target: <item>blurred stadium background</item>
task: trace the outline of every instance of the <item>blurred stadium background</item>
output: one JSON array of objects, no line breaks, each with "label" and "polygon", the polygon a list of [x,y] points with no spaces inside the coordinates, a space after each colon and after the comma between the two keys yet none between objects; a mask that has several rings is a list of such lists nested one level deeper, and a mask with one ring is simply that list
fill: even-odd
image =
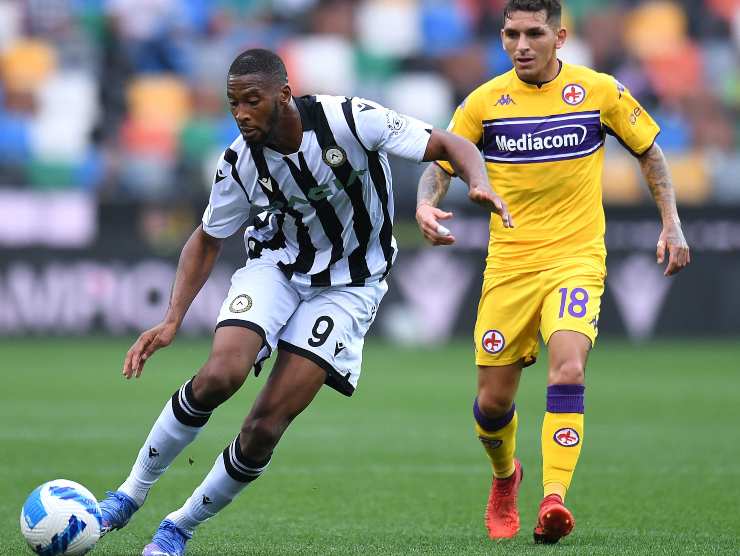
[{"label": "blurred stadium background", "polygon": [[[5,0],[0,7],[0,335],[45,334],[131,333],[146,327],[163,315],[178,249],[198,221],[206,201],[218,155],[237,134],[224,100],[225,73],[232,58],[245,48],[259,46],[277,50],[287,61],[292,85],[298,94],[318,92],[365,96],[445,128],[455,106],[474,87],[510,67],[499,40],[503,0],[287,0],[265,1],[217,0]],[[736,335],[740,332],[740,86],[740,6],[737,0],[673,1],[566,1],[565,25],[572,31],[562,58],[612,73],[630,88],[662,126],[659,142],[669,157],[687,237],[693,249],[695,265],[677,279],[665,281],[651,258],[658,232],[658,217],[635,162],[615,141],[608,144],[603,193],[608,212],[609,284],[601,320],[602,333],[643,339],[658,335]],[[402,248],[392,286],[374,333],[405,342],[436,342],[453,335],[469,335],[474,316],[487,233],[486,216],[466,205],[464,185],[454,184],[446,204],[459,214],[451,226],[461,240],[454,249],[424,250],[413,222],[416,180],[423,166],[394,161],[398,239]],[[240,239],[236,238],[187,322],[187,332],[208,334],[232,270],[244,260]]]},{"label": "blurred stadium background", "polygon": [[[130,338],[163,316],[180,246],[201,218],[218,156],[237,134],[224,100],[225,73],[233,57],[247,47],[270,47],[285,57],[294,91],[362,95],[445,128],[455,106],[474,87],[510,67],[498,40],[503,0],[1,0],[0,5],[0,348],[2,373],[0,451],[0,554],[22,552],[16,517],[24,496],[40,482],[60,476],[82,481],[100,495],[122,477],[167,394],[205,359],[216,315],[232,272],[245,261],[241,238],[230,239],[218,267],[191,310],[177,345],[149,363],[148,379],[133,391],[115,376]],[[611,73],[628,86],[662,126],[659,141],[669,158],[693,265],[669,280],[653,260],[660,221],[634,160],[617,143],[608,143],[604,178],[609,272],[600,321],[601,339],[590,364],[589,440],[573,496],[580,522],[572,554],[737,554],[736,490],[740,444],[737,437],[740,342],[740,7],[738,0],[567,0],[564,20],[571,34],[561,58]],[[455,182],[443,206],[454,209],[455,248],[425,248],[413,219],[416,183],[423,166],[394,161],[398,255],[390,289],[373,330],[358,399],[347,405],[341,397],[323,393],[286,442],[272,472],[200,535],[199,554],[245,553],[245,534],[254,554],[432,554],[490,554],[479,520],[489,477],[482,454],[471,437],[469,407],[475,382],[470,342],[487,239],[487,215],[466,205],[464,186]],[[116,554],[136,554],[159,518],[189,493],[232,433],[257,387],[252,383],[223,412],[191,454],[196,463],[178,462],[133,526],[106,542]],[[537,499],[537,452],[545,365],[541,361],[522,379],[520,452],[530,470],[519,553],[530,553],[529,529]],[[80,470],[80,454],[91,453],[93,444],[102,451]]]}]

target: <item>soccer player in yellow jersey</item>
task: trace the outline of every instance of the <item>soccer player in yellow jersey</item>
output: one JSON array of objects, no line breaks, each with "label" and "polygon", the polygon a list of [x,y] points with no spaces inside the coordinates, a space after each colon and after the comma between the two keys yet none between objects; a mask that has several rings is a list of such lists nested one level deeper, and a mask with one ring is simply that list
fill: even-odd
[{"label": "soccer player in yellow jersey", "polygon": [[[523,368],[535,362],[538,352],[538,330],[547,344],[549,356],[546,408],[541,437],[544,495],[534,533],[535,542],[554,543],[571,532],[576,521],[563,503],[584,441],[584,379],[587,356],[596,338],[599,311],[605,276],[604,215],[600,196],[605,133],[614,135],[637,159],[661,215],[663,227],[657,242],[657,263],[662,264],[669,253],[664,275],[671,276],[690,263],[689,249],[682,232],[665,157],[655,140],[660,128],[618,80],[588,68],[561,63],[556,54],[567,38],[561,23],[561,6],[559,0],[509,0],[505,6],[502,43],[513,63],[513,70],[494,78],[473,91],[456,111],[448,129],[480,145],[491,185],[507,203],[515,227],[505,227],[499,219],[491,218],[489,250],[474,335],[478,373],[478,392],[474,405],[475,429],[493,466],[493,479],[485,519],[491,539],[512,537],[520,530],[516,497],[523,474],[519,461],[514,457],[517,422],[514,400]],[[417,220],[426,239],[436,245],[449,245],[456,239],[438,222],[453,216],[436,207],[449,186],[452,168],[445,162],[427,167],[419,183]]]}]

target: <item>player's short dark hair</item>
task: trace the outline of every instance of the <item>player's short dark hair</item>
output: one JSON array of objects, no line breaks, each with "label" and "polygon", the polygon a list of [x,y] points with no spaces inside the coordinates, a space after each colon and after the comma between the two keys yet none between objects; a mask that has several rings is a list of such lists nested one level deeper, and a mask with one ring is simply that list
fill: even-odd
[{"label": "player's short dark hair", "polygon": [[511,14],[516,11],[538,12],[544,10],[546,13],[546,19],[549,25],[560,25],[562,9],[560,0],[508,0],[504,8],[504,20],[511,18]]},{"label": "player's short dark hair", "polygon": [[287,83],[287,71],[281,58],[273,52],[265,49],[250,49],[243,52],[236,57],[229,68],[228,74],[236,76],[254,74],[262,74],[282,85]]}]

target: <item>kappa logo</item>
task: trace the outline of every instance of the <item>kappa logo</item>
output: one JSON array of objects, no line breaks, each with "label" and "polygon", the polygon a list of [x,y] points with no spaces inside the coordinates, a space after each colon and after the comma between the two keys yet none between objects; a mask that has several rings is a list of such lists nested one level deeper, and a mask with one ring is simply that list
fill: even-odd
[{"label": "kappa logo", "polygon": [[340,341],[337,341],[335,347],[334,355],[335,357],[347,347]]},{"label": "kappa logo", "polygon": [[599,315],[596,315],[590,322],[589,320],[589,325],[591,325],[594,329],[594,330],[598,331],[598,325]]},{"label": "kappa logo", "polygon": [[261,185],[266,189],[271,192],[273,191],[273,187],[272,182],[270,177],[266,177],[262,178],[257,179]]},{"label": "kappa logo", "polygon": [[516,103],[513,98],[511,98],[510,94],[502,94],[501,96],[494,105],[495,106],[507,106],[512,104],[516,105]]},{"label": "kappa logo", "polygon": [[505,339],[503,335],[499,330],[491,329],[484,334],[482,340],[482,346],[485,351],[491,354],[496,354],[502,351],[505,346]]},{"label": "kappa logo", "polygon": [[562,91],[562,98],[565,103],[574,106],[581,104],[586,99],[586,90],[579,84],[572,83],[565,86]]},{"label": "kappa logo", "polygon": [[245,312],[251,309],[252,305],[252,300],[250,296],[245,294],[240,294],[230,303],[229,310],[233,313],[240,313]]},{"label": "kappa logo", "polygon": [[336,167],[340,166],[345,162],[347,158],[346,153],[340,146],[335,145],[323,149],[322,154],[323,159],[328,165],[332,167]]},{"label": "kappa logo", "polygon": [[221,168],[218,168],[214,179],[214,183],[218,183],[227,177],[223,172]]},{"label": "kappa logo", "polygon": [[559,429],[554,433],[553,438],[554,441],[561,446],[566,447],[573,447],[579,444],[580,440],[579,434],[572,428],[567,427]]},{"label": "kappa logo", "polygon": [[159,453],[157,449],[151,446],[149,448],[149,456],[150,460],[152,458],[159,457],[160,454]]}]

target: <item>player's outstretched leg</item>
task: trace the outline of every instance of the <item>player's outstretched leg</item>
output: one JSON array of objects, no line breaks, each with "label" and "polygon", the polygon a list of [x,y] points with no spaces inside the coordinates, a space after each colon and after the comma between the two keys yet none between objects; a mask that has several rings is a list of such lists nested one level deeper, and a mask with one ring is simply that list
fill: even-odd
[{"label": "player's outstretched leg", "polygon": [[553,544],[558,543],[559,539],[570,534],[575,525],[575,520],[571,512],[564,506],[563,501],[558,494],[552,494],[545,497],[541,502],[538,514],[538,520],[534,530],[534,539],[535,543],[548,544]]},{"label": "player's outstretched leg", "polygon": [[241,432],[216,460],[213,468],[181,508],[166,516],[149,545],[144,548],[143,556],[180,556],[185,553],[185,547],[197,526],[212,517],[227,505],[250,483],[260,477],[269,464],[273,450],[290,423],[313,399],[326,379],[326,372],[313,362],[299,355],[280,351],[274,367],[266,384],[244,422]]},{"label": "player's outstretched leg", "polygon": [[124,527],[138,508],[142,506],[150,489],[182,450],[193,441],[206,424],[215,408],[236,392],[243,383],[262,344],[261,336],[251,330],[237,327],[223,327],[216,330],[210,357],[195,378],[188,381],[176,391],[164,407],[140,450],[129,475],[117,491],[109,492],[107,498],[100,502],[103,534]]},{"label": "player's outstretched leg", "polygon": [[103,534],[124,527],[138,508],[143,504],[149,490],[183,448],[193,441],[210,417],[212,411],[196,401],[193,395],[192,378],[178,390],[166,404],[143,445],[127,478],[117,491],[109,492],[107,497],[100,502]]}]

